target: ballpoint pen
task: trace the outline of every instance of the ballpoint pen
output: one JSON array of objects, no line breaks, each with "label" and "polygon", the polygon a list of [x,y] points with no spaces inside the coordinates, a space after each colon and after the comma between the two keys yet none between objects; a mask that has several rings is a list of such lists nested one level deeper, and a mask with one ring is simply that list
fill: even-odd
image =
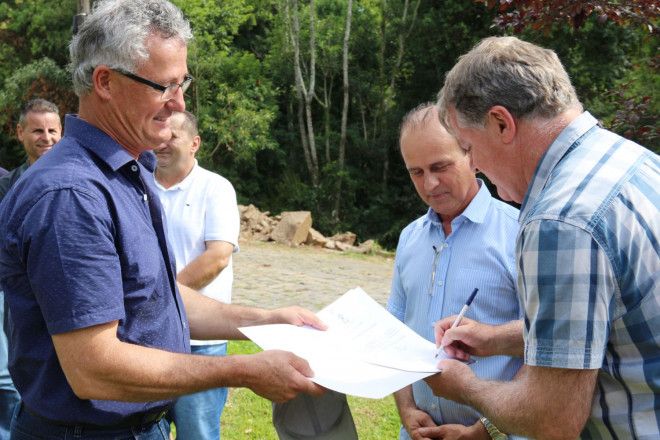
[{"label": "ballpoint pen", "polygon": [[[451,326],[451,328],[457,327],[468,310],[477,293],[479,289],[475,288],[470,295],[468,299]],[[435,357],[437,358],[441,353],[445,346],[441,345],[436,349]]]}]

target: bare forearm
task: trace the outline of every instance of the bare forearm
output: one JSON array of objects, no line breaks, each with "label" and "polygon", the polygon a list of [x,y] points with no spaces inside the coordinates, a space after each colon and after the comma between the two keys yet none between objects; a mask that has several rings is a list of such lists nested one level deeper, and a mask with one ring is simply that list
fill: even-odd
[{"label": "bare forearm", "polygon": [[468,385],[465,395],[464,404],[471,406],[484,415],[503,432],[536,437],[532,435],[526,422],[534,428],[536,414],[530,401],[528,393],[521,384],[514,381],[508,382],[485,381],[477,380]]},{"label": "bare forearm", "polygon": [[181,270],[177,275],[177,281],[182,284],[196,290],[200,290],[209,284],[226,268],[229,263],[230,254],[227,256],[219,256],[212,253],[205,252],[192,261]]},{"label": "bare forearm", "polygon": [[406,411],[412,409],[416,409],[416,405],[414,401],[413,393],[411,384],[402,389],[394,393],[395,402],[399,413],[402,418]]},{"label": "bare forearm", "polygon": [[441,432],[436,432],[437,426],[435,422],[429,414],[418,408],[414,400],[413,390],[412,386],[407,386],[394,394],[395,400],[402,424],[411,438],[442,438]]},{"label": "bare forearm", "polygon": [[80,382],[76,386],[76,391],[80,398],[128,401],[148,401],[166,399],[210,388],[231,386],[236,387],[245,385],[250,365],[244,356],[216,357],[173,353],[125,343],[121,343],[113,350],[108,350],[103,358],[103,371],[88,370],[76,376]]},{"label": "bare forearm", "polygon": [[117,339],[117,321],[110,323],[91,327],[53,336],[53,341],[60,363],[69,383],[78,397],[85,399],[96,399],[130,401],[147,401],[169,398],[213,387],[228,386],[248,386],[258,380],[261,374],[254,371],[264,363],[248,362],[249,356],[216,357],[212,356],[199,356],[165,351],[124,342]]},{"label": "bare forearm", "polygon": [[484,381],[476,380],[467,385],[465,395],[465,403],[475,408],[482,413],[503,432],[522,435],[538,439],[551,439],[578,438],[589,414],[595,382],[595,372],[591,370],[568,370],[523,366],[514,380],[507,382]]},{"label": "bare forearm", "polygon": [[190,325],[191,338],[203,340],[212,339],[245,339],[244,335],[237,328],[243,326],[266,324],[275,322],[275,312],[264,309],[240,306],[232,304],[225,304],[206,297],[186,287],[179,285]]},{"label": "bare forearm", "polygon": [[505,355],[516,357],[523,357],[524,353],[523,326],[523,320],[517,320],[495,327],[497,335],[493,342],[494,350],[494,354]]}]

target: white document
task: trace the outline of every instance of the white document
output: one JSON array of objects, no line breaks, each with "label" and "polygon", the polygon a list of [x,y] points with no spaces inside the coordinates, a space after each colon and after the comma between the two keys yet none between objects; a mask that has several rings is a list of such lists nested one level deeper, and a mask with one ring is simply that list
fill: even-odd
[{"label": "white document", "polygon": [[290,351],[307,360],[314,372],[313,381],[329,389],[360,397],[381,398],[419,380],[438,372],[435,345],[412,331],[359,288],[350,290],[317,314],[329,326],[326,331],[284,324],[244,327],[238,329],[264,350],[275,349]]}]

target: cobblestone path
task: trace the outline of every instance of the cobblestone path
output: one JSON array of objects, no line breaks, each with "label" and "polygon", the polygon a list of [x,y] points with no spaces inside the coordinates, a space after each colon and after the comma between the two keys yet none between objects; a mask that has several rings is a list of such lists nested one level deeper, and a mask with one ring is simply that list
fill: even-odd
[{"label": "cobblestone path", "polygon": [[291,305],[301,305],[316,312],[350,289],[359,286],[380,304],[385,305],[389,293],[393,262],[393,258],[372,255],[366,256],[304,246],[293,248],[270,242],[240,242],[240,252],[234,255],[234,282],[232,303],[272,308]]}]

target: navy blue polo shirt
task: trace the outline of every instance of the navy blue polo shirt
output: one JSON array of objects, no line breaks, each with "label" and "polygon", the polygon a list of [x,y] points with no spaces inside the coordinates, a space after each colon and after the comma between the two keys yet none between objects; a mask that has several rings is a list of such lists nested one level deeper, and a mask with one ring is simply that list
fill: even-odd
[{"label": "navy blue polo shirt", "polygon": [[[62,371],[50,336],[117,320],[119,339],[129,343],[176,352],[189,352],[189,331],[184,309],[174,278],[175,271],[172,259],[163,256],[145,193],[155,194],[150,178],[140,178],[153,170],[154,160],[152,153],[143,154],[138,162],[108,135],[73,115],[66,115],[64,136],[58,144],[25,172],[0,205],[0,279],[10,311],[8,325],[10,344],[9,368],[14,382],[26,406],[33,412],[50,419],[67,423],[114,424],[133,414],[157,412],[168,407],[171,401],[141,403],[98,400],[81,400],[75,396]],[[85,362],[85,353],[80,352],[80,362]]]}]

